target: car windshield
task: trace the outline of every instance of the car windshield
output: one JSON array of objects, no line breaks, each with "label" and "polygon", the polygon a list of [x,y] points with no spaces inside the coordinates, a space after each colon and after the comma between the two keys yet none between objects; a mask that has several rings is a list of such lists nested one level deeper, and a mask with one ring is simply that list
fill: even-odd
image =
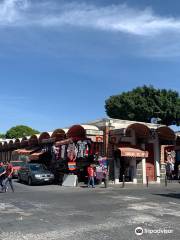
[{"label": "car windshield", "polygon": [[22,167],[26,164],[24,162],[20,162],[16,161],[17,162],[11,162],[11,163],[14,167],[18,166]]},{"label": "car windshield", "polygon": [[47,170],[45,166],[44,165],[36,164],[32,164],[34,165],[30,165],[30,169],[33,171],[42,171]]}]

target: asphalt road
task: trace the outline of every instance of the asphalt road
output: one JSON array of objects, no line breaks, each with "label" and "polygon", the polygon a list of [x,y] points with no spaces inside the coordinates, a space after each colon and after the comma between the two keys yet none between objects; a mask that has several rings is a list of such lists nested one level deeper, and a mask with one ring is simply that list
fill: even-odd
[{"label": "asphalt road", "polygon": [[[14,194],[8,189],[8,193],[0,193],[0,240],[67,240],[110,240],[153,239],[157,240],[161,239],[165,240],[174,239],[172,240],[180,239],[180,184],[169,185],[166,189],[164,186],[151,185],[148,189],[144,186],[139,186],[131,185],[124,189],[119,186],[106,188],[100,188],[90,189],[82,187],[74,188],[66,188],[52,185],[46,186],[29,186],[19,183],[15,183],[16,190]],[[135,235],[135,228],[141,227],[139,234],[143,231],[143,235]]]}]

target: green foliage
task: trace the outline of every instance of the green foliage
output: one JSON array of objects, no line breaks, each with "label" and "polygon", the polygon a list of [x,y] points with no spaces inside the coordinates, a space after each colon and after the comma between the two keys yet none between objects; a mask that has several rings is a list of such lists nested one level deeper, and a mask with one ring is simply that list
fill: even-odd
[{"label": "green foliage", "polygon": [[27,126],[22,125],[18,125],[18,126],[13,127],[7,131],[5,135],[6,137],[6,138],[10,139],[15,138],[21,138],[25,136],[31,136],[31,135],[39,133],[38,131],[31,128]]},{"label": "green foliage", "polygon": [[5,134],[0,133],[0,138],[3,139],[6,137]]},{"label": "green foliage", "polygon": [[138,87],[132,90],[133,91],[123,92],[122,94],[109,97],[110,98],[106,100],[105,105],[106,112],[109,117],[120,119],[136,121],[150,122],[151,117],[157,117],[161,119],[161,123],[164,124],[169,125],[173,124],[180,125],[180,98],[178,92],[172,90],[160,89],[156,89],[152,86],[144,86],[142,87]]}]

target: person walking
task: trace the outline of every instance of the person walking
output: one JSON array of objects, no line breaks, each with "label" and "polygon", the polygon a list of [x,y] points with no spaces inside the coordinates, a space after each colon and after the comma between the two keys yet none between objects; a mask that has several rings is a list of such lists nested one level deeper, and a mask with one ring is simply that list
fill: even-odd
[{"label": "person walking", "polygon": [[3,185],[4,187],[3,182],[5,178],[6,169],[5,168],[3,162],[0,162],[0,181],[1,189],[3,189]]},{"label": "person walking", "polygon": [[12,192],[14,192],[14,188],[12,180],[13,168],[12,164],[9,163],[6,168],[6,171],[5,175],[6,177],[4,181],[3,189],[6,193],[8,188],[7,186],[8,182],[11,188]]},{"label": "person walking", "polygon": [[91,166],[88,166],[87,170],[88,176],[88,186],[89,188],[91,184],[93,188],[95,188],[94,183],[94,178],[96,174],[95,171],[95,167],[94,169],[93,165],[89,165]]}]

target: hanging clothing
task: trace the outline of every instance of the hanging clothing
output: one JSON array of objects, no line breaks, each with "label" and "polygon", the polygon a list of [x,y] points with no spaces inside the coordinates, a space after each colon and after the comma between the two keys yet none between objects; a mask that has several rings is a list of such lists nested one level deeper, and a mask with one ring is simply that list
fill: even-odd
[{"label": "hanging clothing", "polygon": [[65,159],[66,155],[66,145],[61,145],[61,151],[60,149],[61,153],[61,158],[64,159]]},{"label": "hanging clothing", "polygon": [[89,156],[90,152],[90,150],[91,142],[87,140],[81,141],[81,140],[77,142],[77,147],[78,151],[77,156],[79,158],[83,158]]},{"label": "hanging clothing", "polygon": [[75,143],[70,143],[67,148],[67,156],[70,161],[75,161],[77,157],[77,153],[78,151],[76,147]]},{"label": "hanging clothing", "polygon": [[86,144],[88,144],[84,141],[81,141],[81,140],[77,142],[78,150],[78,155],[77,153],[78,158],[83,158],[85,156]]}]

